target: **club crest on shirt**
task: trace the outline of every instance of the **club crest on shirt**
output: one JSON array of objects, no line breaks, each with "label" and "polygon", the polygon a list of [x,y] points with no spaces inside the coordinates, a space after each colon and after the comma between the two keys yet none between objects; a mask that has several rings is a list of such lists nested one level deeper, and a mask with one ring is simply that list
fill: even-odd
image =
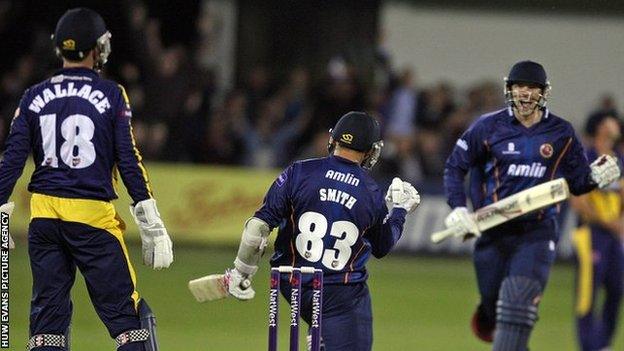
[{"label": "club crest on shirt", "polygon": [[539,150],[542,157],[547,159],[553,156],[554,150],[552,145],[548,143],[545,143],[541,145]]}]

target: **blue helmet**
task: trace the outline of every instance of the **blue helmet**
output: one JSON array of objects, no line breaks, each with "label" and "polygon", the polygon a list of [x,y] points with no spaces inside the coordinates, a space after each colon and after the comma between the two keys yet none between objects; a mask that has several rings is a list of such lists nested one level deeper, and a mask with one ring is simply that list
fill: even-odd
[{"label": "blue helmet", "polygon": [[542,108],[546,107],[547,100],[551,87],[549,82],[547,79],[546,71],[542,65],[536,62],[528,60],[521,61],[514,64],[509,73],[508,77],[505,78],[505,87],[504,92],[508,104],[513,104],[513,97],[510,89],[513,84],[520,83],[527,83],[539,86],[542,90],[542,94],[537,104]]},{"label": "blue helmet", "polygon": [[361,152],[366,153],[366,156],[362,163],[362,167],[369,169],[373,167],[379,158],[383,142],[381,139],[381,135],[379,123],[370,115],[364,112],[351,111],[341,117],[334,127],[330,131],[331,136],[329,141],[328,148],[329,152],[332,153],[336,143],[346,148]]},{"label": "blue helmet", "polygon": [[100,69],[106,62],[111,51],[110,42],[111,34],[107,29],[104,21],[98,13],[88,8],[75,8],[69,10],[59,19],[52,37],[57,55],[72,61],[80,61],[84,59],[90,50],[97,48],[97,56],[95,62],[96,69]]}]

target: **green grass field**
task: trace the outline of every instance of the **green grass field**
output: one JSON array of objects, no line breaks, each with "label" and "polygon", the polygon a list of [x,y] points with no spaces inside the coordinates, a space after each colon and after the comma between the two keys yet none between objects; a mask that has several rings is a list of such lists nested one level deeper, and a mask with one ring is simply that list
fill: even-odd
[{"label": "green grass field", "polygon": [[[369,284],[372,295],[374,314],[374,350],[401,350],[452,351],[488,350],[488,346],[476,340],[469,331],[468,320],[478,299],[471,263],[468,259],[438,259],[395,255],[381,260],[372,260],[369,265],[371,276]],[[175,264],[168,270],[156,272],[141,265],[137,266],[139,291],[149,302],[157,317],[161,351],[238,350],[265,350],[267,341],[268,262],[264,261],[261,270],[255,279],[256,299],[245,303],[234,300],[225,300],[202,304],[196,303],[186,288],[187,281],[192,278],[221,271],[232,263],[236,250],[232,248],[177,247]],[[572,286],[573,278],[572,266],[558,264],[553,270],[548,288],[541,305],[541,318],[531,340],[531,350],[576,350],[573,329]],[[28,334],[28,317],[31,281],[29,266],[24,242],[18,242],[18,249],[11,252],[11,298],[10,303],[11,331],[11,350],[23,350]],[[114,351],[114,344],[91,306],[82,278],[78,278],[72,294],[74,303],[73,330],[73,351]],[[280,348],[285,351],[288,327],[284,304],[281,310]],[[134,263],[138,263],[140,248],[134,245],[130,248]],[[624,349],[623,339],[619,336],[614,349]]]}]

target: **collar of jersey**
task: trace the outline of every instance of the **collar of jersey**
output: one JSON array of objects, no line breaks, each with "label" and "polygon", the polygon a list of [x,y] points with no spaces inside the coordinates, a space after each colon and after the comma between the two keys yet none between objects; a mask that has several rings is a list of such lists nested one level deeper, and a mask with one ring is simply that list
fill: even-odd
[{"label": "collar of jersey", "polygon": [[55,74],[56,75],[62,74],[66,74],[81,75],[79,74],[87,75],[98,76],[98,74],[95,70],[83,67],[71,67],[67,68],[63,68],[58,70]]},{"label": "collar of jersey", "polygon": [[331,158],[335,159],[340,162],[345,163],[357,165],[357,162],[352,161],[348,159],[338,156],[332,154],[330,157]]},{"label": "collar of jersey", "polygon": [[[544,108],[543,113],[542,119],[537,123],[528,128],[524,127],[523,130],[527,130],[528,131],[536,129],[538,125],[541,125],[544,121],[548,120],[549,114],[550,116],[550,111],[546,108]],[[508,122],[517,125],[521,125],[520,121],[514,116],[513,112],[511,107],[507,107],[507,114],[509,117]]]}]

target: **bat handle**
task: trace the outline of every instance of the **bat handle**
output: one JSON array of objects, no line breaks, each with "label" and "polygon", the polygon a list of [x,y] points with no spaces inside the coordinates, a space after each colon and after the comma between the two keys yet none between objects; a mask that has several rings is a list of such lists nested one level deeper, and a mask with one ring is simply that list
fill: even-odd
[{"label": "bat handle", "polygon": [[447,238],[454,235],[456,231],[456,228],[452,227],[441,231],[436,232],[431,235],[431,241],[436,244],[440,243],[441,242]]}]

